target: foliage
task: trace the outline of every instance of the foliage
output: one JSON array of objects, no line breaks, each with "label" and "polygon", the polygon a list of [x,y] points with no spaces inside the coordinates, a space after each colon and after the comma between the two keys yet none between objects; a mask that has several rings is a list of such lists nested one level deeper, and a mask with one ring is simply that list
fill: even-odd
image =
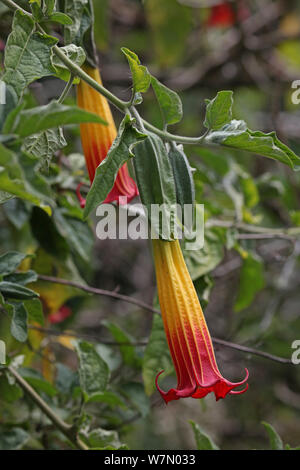
[{"label": "foliage", "polygon": [[[299,410],[299,379],[293,366],[256,358],[255,348],[288,359],[299,326],[299,162],[300,145],[294,122],[300,115],[290,104],[290,80],[299,74],[298,46],[291,40],[300,34],[299,7],[283,6],[277,19],[280,39],[271,21],[251,33],[242,20],[243,35],[238,41],[236,25],[209,28],[210,9],[186,1],[129,0],[93,2],[89,0],[24,2],[17,2],[24,10],[11,11],[9,1],[0,2],[0,44],[1,80],[5,85],[5,104],[0,104],[0,241],[0,339],[6,343],[6,365],[0,365],[0,449],[66,449],[72,447],[99,449],[125,449],[131,447],[219,449],[204,429],[210,429],[222,449],[269,447],[273,450],[295,449]],[[94,241],[94,209],[103,202],[112,188],[119,170],[126,161],[136,178],[142,203],[148,208],[153,204],[205,204],[205,245],[195,252],[182,249],[202,306],[207,306],[207,320],[213,336],[243,344],[248,354],[224,347],[216,352],[225,360],[236,359],[231,375],[240,374],[240,364],[250,362],[251,381],[248,396],[239,402],[214,405],[207,396],[201,410],[196,400],[189,406],[173,403],[173,415],[159,407],[155,390],[155,377],[162,369],[167,382],[175,379],[158,305],[152,306],[152,266],[145,243]],[[90,188],[79,140],[79,125],[85,123],[107,125],[105,120],[76,106],[71,87],[88,78],[80,68],[86,61],[92,68],[97,66],[97,50],[101,52],[101,69],[106,87],[89,82],[114,105],[119,131]],[[86,196],[85,211],[81,210],[75,191],[81,182]],[[43,412],[36,401],[27,399],[33,389],[46,404]],[[165,240],[174,240],[176,220],[174,216],[171,233],[158,233]],[[260,11],[258,6],[252,6],[248,12],[254,22]],[[271,64],[280,64],[287,74],[280,74]],[[248,44],[259,44],[254,53]]]}]

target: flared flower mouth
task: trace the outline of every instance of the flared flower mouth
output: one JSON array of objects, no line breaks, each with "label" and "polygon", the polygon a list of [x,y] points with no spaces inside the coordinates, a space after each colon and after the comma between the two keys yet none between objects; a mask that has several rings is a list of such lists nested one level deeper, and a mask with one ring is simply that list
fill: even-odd
[{"label": "flared flower mouth", "polygon": [[[88,111],[99,115],[108,123],[107,127],[101,124],[89,123],[80,124],[80,132],[82,145],[91,184],[94,179],[96,170],[100,163],[105,159],[110,148],[117,135],[117,131],[109,105],[105,97],[100,94],[84,81],[81,81],[77,88],[77,100],[78,106]],[[104,202],[108,203],[116,201],[118,203],[120,196],[126,196],[128,202],[138,195],[138,189],[134,181],[129,174],[126,162],[120,169],[112,189]],[[85,65],[83,68],[87,74],[99,83],[102,84],[99,70]],[[85,207],[85,200],[81,195],[79,186],[77,193],[81,207]]]},{"label": "flared flower mouth", "polygon": [[235,390],[247,382],[249,374],[246,368],[246,376],[242,381],[234,383],[229,381],[222,376],[217,365],[212,342],[196,291],[187,269],[178,240],[172,241],[153,240],[154,256],[159,298],[164,326],[170,351],[176,372],[178,382],[177,387],[165,392],[158,386],[158,378],[164,372],[162,371],[156,376],[156,385],[158,390],[166,403],[170,401],[188,397],[197,398],[202,398],[213,391],[217,400],[224,398],[227,394],[236,395],[246,392],[248,388],[248,384],[241,390]]},{"label": "flared flower mouth", "polygon": [[241,381],[236,383],[230,382],[222,377],[216,379],[214,383],[204,385],[196,384],[194,388],[178,389],[171,388],[167,393],[161,389],[158,384],[158,379],[160,375],[164,372],[163,370],[157,374],[155,382],[157,388],[160,393],[166,404],[170,401],[190,397],[199,399],[204,397],[208,394],[212,392],[214,393],[217,401],[222,398],[225,398],[227,394],[233,395],[237,395],[245,393],[248,390],[249,386],[247,383],[245,388],[241,390],[233,390],[236,388],[246,383],[248,379],[249,375],[248,369],[245,368],[246,372],[246,377]]}]

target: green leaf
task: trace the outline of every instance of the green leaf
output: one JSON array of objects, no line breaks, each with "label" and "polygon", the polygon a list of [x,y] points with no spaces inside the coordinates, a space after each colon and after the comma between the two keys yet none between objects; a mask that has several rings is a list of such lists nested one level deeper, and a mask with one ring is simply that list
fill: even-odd
[{"label": "green leaf", "polygon": [[55,380],[55,385],[57,389],[61,394],[71,396],[74,389],[74,387],[78,386],[79,382],[78,376],[77,372],[75,372],[67,366],[58,362],[56,365],[56,370],[57,372]]},{"label": "green leaf", "polygon": [[49,129],[69,124],[74,124],[90,122],[107,125],[106,121],[97,115],[86,111],[76,106],[68,106],[61,104],[56,101],[53,101],[46,105],[24,110],[20,112],[16,123],[13,130],[14,133],[21,137],[25,137]]},{"label": "green leaf", "polygon": [[[5,127],[6,120],[10,121],[9,120],[14,118],[16,111],[18,107],[18,97],[13,87],[6,83],[5,90],[5,104],[0,105],[0,129],[2,129],[2,134],[0,134],[0,142],[5,143],[11,141],[13,141],[15,137],[6,132]],[[2,135],[6,133],[9,135]]]},{"label": "green leaf", "polygon": [[[174,240],[174,235],[176,216],[176,189],[172,166],[167,154],[166,149],[162,140],[154,134],[148,133],[148,138],[136,147],[135,152],[135,158],[133,159],[138,187],[142,203],[147,210],[149,221],[152,231],[159,235],[162,239],[169,240]],[[153,204],[161,209],[161,216],[153,214]],[[161,219],[167,223],[161,224]]]},{"label": "green leaf", "polygon": [[13,198],[14,196],[11,194],[7,192],[3,191],[0,190],[0,204],[3,204],[7,202]]},{"label": "green leaf", "polygon": [[4,254],[4,255],[0,256],[0,275],[6,275],[11,273],[15,271],[20,264],[27,256],[26,254],[20,253],[15,251],[11,251]]},{"label": "green leaf", "polygon": [[268,423],[266,422],[262,422],[262,423],[266,430],[268,434],[270,442],[271,448],[273,450],[283,450],[283,443],[281,438],[274,428]]},{"label": "green leaf", "polygon": [[87,56],[87,61],[89,65],[95,68],[97,65],[96,50],[94,42],[94,36],[93,32],[94,18],[93,5],[91,0],[64,0],[64,13],[68,15],[73,20],[73,24],[64,24],[64,34],[65,44],[68,45],[73,43],[83,48]]},{"label": "green leaf", "polygon": [[234,311],[238,312],[248,307],[253,301],[257,293],[265,286],[264,273],[264,264],[262,260],[255,254],[248,253],[248,256],[244,260],[241,271],[238,292],[236,301],[234,307]]},{"label": "green leaf", "polygon": [[[11,111],[5,114],[5,120],[3,125],[2,132],[3,134],[10,134],[13,128],[14,123],[18,116],[21,111],[25,108],[26,104],[25,100],[21,100],[17,106],[17,102]],[[15,136],[13,136],[14,138],[15,140]],[[10,86],[6,87],[9,88],[9,87]],[[5,137],[4,135],[2,136]]]},{"label": "green leaf", "polygon": [[101,162],[96,171],[92,186],[87,196],[84,214],[84,219],[90,214],[93,209],[104,201],[107,195],[112,188],[118,173],[118,171],[123,165],[127,161],[134,156],[132,149],[143,140],[146,138],[146,135],[139,132],[133,125],[135,121],[126,115],[121,123],[117,136],[109,150],[105,159]]},{"label": "green leaf", "polygon": [[14,305],[13,317],[11,323],[11,333],[14,338],[18,341],[20,342],[24,342],[26,341],[28,336],[27,323],[27,312],[23,304],[24,303],[22,303]]},{"label": "green leaf", "polygon": [[91,449],[111,447],[116,449],[120,447],[121,445],[117,431],[110,431],[99,428],[97,428],[88,433],[86,432],[81,432],[80,435],[88,446]]},{"label": "green leaf", "polygon": [[105,321],[103,324],[107,327],[115,340],[120,346],[120,350],[124,363],[128,365],[133,367],[137,367],[140,365],[140,361],[135,352],[135,347],[131,344],[132,340],[130,336],[121,329],[118,325]]},{"label": "green leaf", "polygon": [[1,283],[0,281],[0,291],[4,297],[6,297],[12,299],[25,300],[37,297],[39,297],[39,295],[35,292],[23,286],[14,283],[2,281]]},{"label": "green leaf", "polygon": [[121,49],[128,61],[130,68],[132,76],[134,93],[142,92],[146,92],[149,88],[151,81],[151,76],[148,71],[146,67],[142,65],[138,57],[135,53],[124,47]]},{"label": "green leaf", "polygon": [[18,156],[0,144],[0,189],[37,205],[42,206],[46,203],[52,203],[51,193],[50,188],[44,179],[35,169],[36,168],[38,159],[24,154]]},{"label": "green leaf", "polygon": [[35,20],[38,22],[40,22],[42,20],[43,16],[43,12],[41,8],[41,0],[29,0],[30,6],[34,20]]},{"label": "green leaf", "polygon": [[30,270],[26,272],[20,272],[14,273],[7,275],[4,276],[3,280],[14,283],[25,285],[36,281],[38,277],[36,272],[31,270]]},{"label": "green leaf", "polygon": [[130,382],[128,383],[122,384],[120,391],[131,403],[134,408],[140,413],[141,417],[145,418],[149,414],[150,408],[149,398],[146,396],[144,388],[142,384],[137,382]]},{"label": "green leaf", "polygon": [[[82,66],[86,59],[86,55],[83,48],[75,45],[76,44],[70,44],[59,49],[75,64],[80,67]],[[51,57],[51,61],[54,68],[56,72],[56,76],[62,80],[69,81],[70,77],[70,72],[68,68],[52,50]],[[74,79],[74,83],[78,83],[80,79]]]},{"label": "green leaf", "polygon": [[49,165],[51,161],[54,154],[59,150],[65,147],[67,143],[64,137],[63,132],[61,128],[51,129],[31,135],[24,139],[22,149],[27,153],[34,156],[39,157],[40,161]]},{"label": "green leaf", "polygon": [[43,9],[46,16],[47,16],[51,15],[55,7],[56,0],[44,0],[43,2],[44,6]]},{"label": "green leaf", "polygon": [[190,165],[186,156],[183,150],[179,146],[175,147],[171,147],[168,155],[170,159],[173,171],[174,178],[176,187],[176,194],[177,202],[180,206],[182,211],[182,218],[183,224],[191,233],[193,229],[193,217],[189,220],[184,220],[184,214],[185,206],[188,205],[192,207],[194,212],[195,193],[195,189],[194,184],[193,177]]},{"label": "green leaf", "polygon": [[42,375],[37,371],[35,369],[23,367],[19,369],[20,376],[21,375],[37,392],[41,393],[42,392],[46,394],[50,397],[54,397],[57,393],[56,389],[55,388],[51,383],[44,379]]},{"label": "green leaf", "polygon": [[97,352],[92,344],[84,341],[78,341],[76,344],[76,349],[79,360],[79,372],[80,384],[85,400],[97,393],[105,391],[109,378],[109,370],[107,365]]},{"label": "green leaf", "polygon": [[11,195],[14,195],[28,201],[32,202],[33,204],[40,205],[40,200],[35,196],[29,193],[25,188],[23,182],[16,180],[11,179],[7,171],[2,167],[0,167],[0,187],[2,191],[5,191]]},{"label": "green leaf", "polygon": [[233,120],[231,123],[227,124],[220,129],[209,133],[204,140],[206,144],[216,144],[237,149],[244,150],[271,158],[281,162],[296,170],[300,169],[300,158],[295,153],[279,140],[274,132],[266,134],[259,131],[254,132],[248,129],[245,122]]},{"label": "green leaf", "polygon": [[38,167],[40,164],[40,160],[37,156],[26,154],[24,151],[18,158],[19,165],[20,165],[25,186],[30,193],[35,196],[40,200],[48,203],[53,205],[52,193],[49,185],[45,179],[38,171]]},{"label": "green leaf", "polygon": [[222,260],[224,255],[224,247],[223,236],[222,232],[216,229],[211,229],[205,228],[205,238],[204,247],[198,250],[185,250],[183,246],[183,251],[186,263],[190,274],[193,280],[195,280],[201,276],[207,274],[213,270]]},{"label": "green leaf", "polygon": [[69,247],[66,239],[59,232],[54,222],[53,218],[49,217],[46,212],[35,206],[32,211],[30,222],[31,230],[34,237],[39,243],[42,248],[48,253],[61,260],[65,260],[69,252]]},{"label": "green leaf", "polygon": [[212,279],[209,275],[205,275],[198,278],[194,281],[194,285],[198,296],[200,300],[202,308],[207,306],[210,298],[211,291],[214,285],[214,283]]},{"label": "green leaf", "polygon": [[117,407],[126,408],[126,406],[124,402],[119,395],[111,391],[105,391],[103,392],[94,394],[85,402],[90,403],[96,403],[94,402],[104,403],[111,406],[113,408]]},{"label": "green leaf", "polygon": [[219,450],[219,449],[210,437],[204,432],[202,430],[194,421],[190,420],[190,424],[191,424],[196,442],[197,448],[199,450]]},{"label": "green leaf", "polygon": [[71,17],[61,12],[56,12],[52,14],[47,18],[50,21],[56,22],[65,25],[72,25],[73,23],[73,21]]},{"label": "green leaf", "polygon": [[38,299],[31,299],[33,300],[28,300],[24,301],[24,305],[27,311],[28,315],[28,321],[31,323],[37,323],[42,326],[44,326],[44,316],[42,304],[40,300]]},{"label": "green leaf", "polygon": [[20,230],[29,219],[30,217],[30,210],[22,200],[18,198],[12,198],[4,204],[3,208],[6,216],[13,226]]},{"label": "green leaf", "polygon": [[164,370],[164,377],[172,373],[173,367],[167,343],[162,319],[160,315],[154,313],[152,328],[149,340],[144,353],[142,372],[146,395],[151,395],[155,389],[155,379],[158,373],[162,370]]},{"label": "green leaf", "polygon": [[53,71],[50,60],[50,51],[52,46],[56,44],[58,40],[53,37],[35,32],[35,22],[27,15],[18,10],[15,14],[12,27],[12,31],[8,38],[5,50],[5,72],[2,78],[5,82],[11,86],[18,97],[22,95],[23,90],[32,82],[45,76],[53,74]]},{"label": "green leaf", "polygon": [[8,403],[12,403],[16,401],[23,396],[23,394],[22,390],[16,383],[12,384],[9,383],[8,378],[6,374],[2,374],[0,377],[0,393],[1,401],[4,401]]},{"label": "green leaf", "polygon": [[233,93],[232,91],[220,91],[213,100],[207,100],[206,103],[207,103],[206,114],[204,124],[208,129],[213,130],[217,130],[221,128],[226,124],[231,121],[232,117]]},{"label": "green leaf", "polygon": [[88,261],[90,260],[92,250],[94,241],[93,240],[93,234],[88,224],[81,221],[77,219],[65,216],[63,210],[59,209],[55,209],[53,213],[56,227],[61,236],[67,240],[69,245],[83,260]]},{"label": "green leaf", "polygon": [[179,122],[182,118],[183,113],[182,104],[181,100],[177,93],[172,90],[168,88],[157,80],[153,75],[151,78],[151,83],[160,107],[163,119],[165,124],[174,124]]},{"label": "green leaf", "polygon": [[21,428],[16,427],[4,429],[6,428],[0,427],[0,450],[18,450],[22,448],[26,443],[29,439],[29,434]]}]

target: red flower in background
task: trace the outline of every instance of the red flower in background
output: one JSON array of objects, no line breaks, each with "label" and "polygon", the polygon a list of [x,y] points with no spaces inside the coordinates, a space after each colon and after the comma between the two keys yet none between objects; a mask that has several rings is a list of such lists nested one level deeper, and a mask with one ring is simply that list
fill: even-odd
[{"label": "red flower in background", "polygon": [[207,21],[207,25],[210,27],[228,27],[234,25],[236,21],[242,21],[249,17],[250,13],[248,9],[241,0],[237,5],[237,14],[230,2],[224,2],[218,5],[213,6],[211,9],[210,15]]},{"label": "red flower in background", "polygon": [[63,306],[59,308],[59,310],[54,313],[50,314],[48,317],[48,319],[51,324],[55,324],[63,322],[66,319],[71,316],[73,312],[72,311],[68,306],[64,305]]},{"label": "red flower in background", "polygon": [[207,21],[207,25],[212,27],[213,26],[230,26],[234,24],[235,20],[235,15],[234,11],[232,7],[228,2],[222,4],[214,6],[211,8],[211,12],[209,17]]}]

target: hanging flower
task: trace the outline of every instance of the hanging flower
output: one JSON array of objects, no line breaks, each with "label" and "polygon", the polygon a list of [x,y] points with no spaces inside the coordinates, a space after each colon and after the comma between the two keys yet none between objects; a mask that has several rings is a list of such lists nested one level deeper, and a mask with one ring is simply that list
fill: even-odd
[{"label": "hanging flower", "polygon": [[[107,126],[93,123],[85,123],[80,125],[81,140],[89,176],[92,184],[96,170],[99,165],[105,158],[117,134],[116,128],[107,99],[82,80],[77,88],[77,100],[78,106],[90,112],[97,114],[103,118],[108,124]],[[113,187],[104,202],[109,203],[115,201],[119,202],[119,196],[127,196],[127,203],[139,194],[134,180],[130,177],[126,162],[119,171]],[[102,83],[99,70],[85,65],[83,68],[86,73],[100,84]],[[80,185],[77,192],[81,206],[84,207],[85,201],[80,194]]]},{"label": "hanging flower", "polygon": [[187,269],[178,240],[172,241],[153,240],[154,256],[159,298],[163,321],[169,347],[177,376],[177,388],[164,392],[158,385],[158,378],[162,371],[156,376],[156,385],[165,402],[185,397],[202,398],[213,391],[217,400],[223,398],[228,394],[243,394],[248,388],[248,383],[243,390],[236,391],[235,389],[246,382],[248,378],[247,368],[245,380],[235,383],[230,382],[221,375],[216,362],[212,341],[206,323],[194,286]]}]

